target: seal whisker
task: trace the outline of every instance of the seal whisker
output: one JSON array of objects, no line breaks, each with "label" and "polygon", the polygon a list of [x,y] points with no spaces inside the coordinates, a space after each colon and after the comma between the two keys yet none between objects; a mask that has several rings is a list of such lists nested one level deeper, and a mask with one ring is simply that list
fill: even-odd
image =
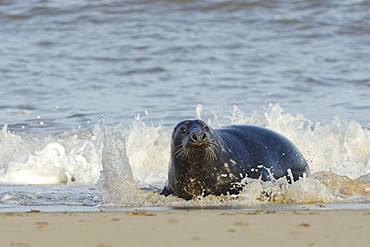
[{"label": "seal whisker", "polygon": [[205,152],[205,159],[208,160],[212,160],[212,153],[213,151],[211,147],[209,146],[205,149],[204,154]]},{"label": "seal whisker", "polygon": [[179,145],[177,145],[174,149],[175,153],[174,151],[175,157],[182,159],[183,159],[189,156],[189,152],[186,148],[185,150],[181,144]]},{"label": "seal whisker", "polygon": [[216,143],[212,142],[210,142],[208,147],[206,149],[206,159],[211,160],[216,160],[217,158],[217,150]]}]

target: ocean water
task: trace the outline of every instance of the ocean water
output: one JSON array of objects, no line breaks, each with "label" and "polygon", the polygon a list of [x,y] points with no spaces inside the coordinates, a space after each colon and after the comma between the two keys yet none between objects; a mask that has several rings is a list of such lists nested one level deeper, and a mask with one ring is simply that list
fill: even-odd
[{"label": "ocean water", "polygon": [[[130,1],[101,0],[89,1],[0,1],[0,126],[0,211],[28,210],[33,207],[49,211],[97,210],[102,207],[119,209],[137,207],[164,208],[189,207],[249,207],[335,204],[341,207],[370,207],[370,122],[369,118],[370,74],[370,1],[347,0],[343,1],[267,1],[186,0]],[[189,202],[172,197],[165,198],[156,194],[166,181],[171,133],[178,121],[200,117],[215,128],[230,124],[252,124],[272,129],[286,136],[296,144],[310,164],[313,175],[290,185],[283,179],[272,182],[251,181],[239,197],[202,198]]]}]

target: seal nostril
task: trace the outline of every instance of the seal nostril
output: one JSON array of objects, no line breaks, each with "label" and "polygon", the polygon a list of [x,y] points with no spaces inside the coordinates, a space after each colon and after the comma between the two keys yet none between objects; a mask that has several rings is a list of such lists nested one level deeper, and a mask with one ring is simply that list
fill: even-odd
[{"label": "seal nostril", "polygon": [[206,134],[204,133],[202,133],[201,138],[202,141],[206,139]]},{"label": "seal nostril", "polygon": [[200,132],[196,132],[191,135],[191,140],[194,142],[200,143],[206,140],[207,136],[206,133],[202,132],[198,131]]},{"label": "seal nostril", "polygon": [[193,141],[197,141],[198,139],[196,134],[192,134],[192,137],[191,137]]}]

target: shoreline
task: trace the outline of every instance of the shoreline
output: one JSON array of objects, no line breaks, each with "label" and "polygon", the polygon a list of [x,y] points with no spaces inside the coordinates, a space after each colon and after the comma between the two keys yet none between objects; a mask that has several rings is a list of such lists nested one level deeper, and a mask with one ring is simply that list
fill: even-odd
[{"label": "shoreline", "polygon": [[202,210],[228,210],[232,211],[239,210],[265,210],[269,211],[278,210],[294,211],[301,210],[370,210],[370,202],[344,202],[338,203],[332,202],[334,203],[321,203],[303,204],[293,203],[289,204],[281,203],[270,203],[255,205],[247,205],[243,206],[239,205],[207,205],[197,204],[193,205],[161,206],[150,205],[144,206],[124,206],[84,205],[65,205],[61,204],[59,205],[55,204],[47,205],[20,205],[16,204],[0,205],[0,214],[11,212],[26,213],[35,210],[41,211],[43,213],[62,213],[66,212],[71,213],[104,212],[126,212],[135,210],[156,211],[187,210],[193,211]]},{"label": "shoreline", "polygon": [[182,210],[144,210],[89,212],[41,212],[36,210],[25,213],[12,212],[0,213],[1,246],[17,246],[21,247],[30,246],[94,246],[98,247],[119,246],[223,246],[227,245],[280,246],[370,246],[370,236],[367,231],[370,227],[370,209],[309,210],[286,210],[242,209]]}]

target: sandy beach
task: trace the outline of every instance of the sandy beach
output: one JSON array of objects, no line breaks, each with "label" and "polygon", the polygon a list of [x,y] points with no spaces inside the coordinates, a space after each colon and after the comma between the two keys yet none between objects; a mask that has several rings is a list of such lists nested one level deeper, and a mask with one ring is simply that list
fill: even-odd
[{"label": "sandy beach", "polygon": [[308,210],[296,211],[280,210],[276,211],[254,210],[193,210],[141,211],[136,210],[127,212],[47,213],[32,211],[25,213],[0,213],[0,240],[1,246],[17,246],[21,247],[32,246],[81,246],[98,247],[135,246],[274,246],[370,246],[370,210]]}]

